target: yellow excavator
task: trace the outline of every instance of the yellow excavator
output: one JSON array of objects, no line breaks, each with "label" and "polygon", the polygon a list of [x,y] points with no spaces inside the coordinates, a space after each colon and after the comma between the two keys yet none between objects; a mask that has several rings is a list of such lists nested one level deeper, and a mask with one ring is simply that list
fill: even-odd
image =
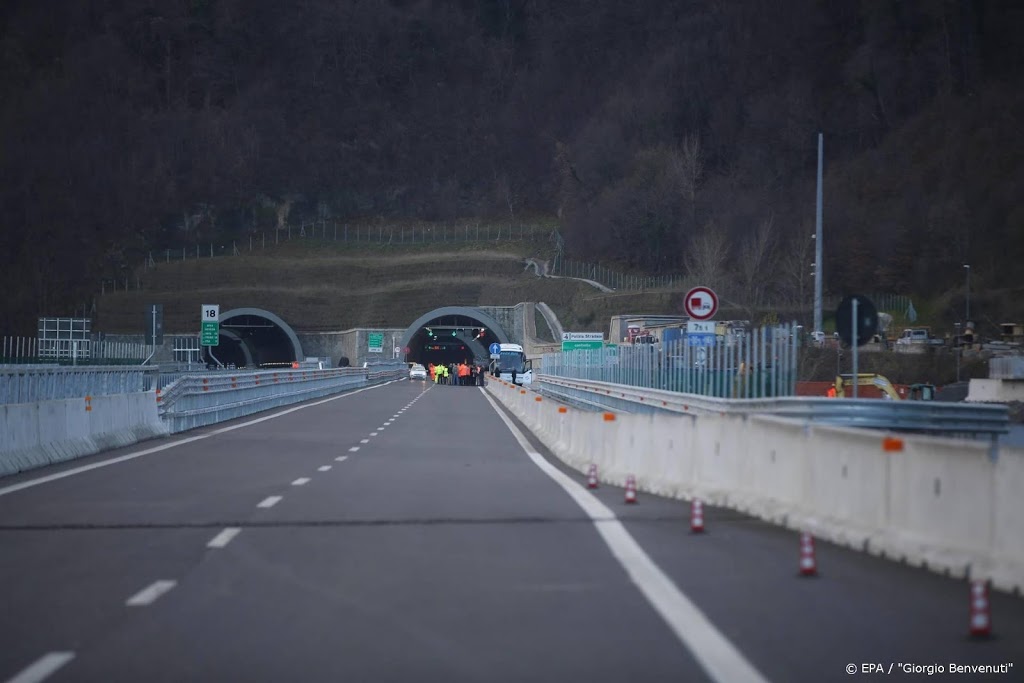
[{"label": "yellow excavator", "polygon": [[[903,398],[890,381],[882,375],[867,373],[859,373],[858,375],[846,374],[837,376],[834,383],[835,397],[840,398],[847,397],[847,386],[851,386],[855,383],[859,386],[873,386],[880,390],[886,400],[903,400]],[[917,400],[930,401],[935,399],[936,387],[928,383],[916,383],[909,387],[909,400]]]}]

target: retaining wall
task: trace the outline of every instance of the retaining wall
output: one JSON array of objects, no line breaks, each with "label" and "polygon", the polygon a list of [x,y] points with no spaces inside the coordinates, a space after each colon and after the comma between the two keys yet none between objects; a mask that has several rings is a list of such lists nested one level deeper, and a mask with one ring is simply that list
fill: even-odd
[{"label": "retaining wall", "polygon": [[681,499],[698,497],[710,504],[728,507],[841,544],[955,576],[990,579],[998,589],[1024,591],[1024,473],[1024,449],[1001,447],[993,460],[988,442],[921,436],[893,436],[877,431],[805,424],[772,416],[639,414],[615,414],[614,421],[605,421],[603,414],[576,410],[558,413],[558,403],[494,380],[487,390],[513,411],[555,455],[582,473],[596,463],[602,481],[621,486],[632,473],[640,490]]},{"label": "retaining wall", "polygon": [[104,450],[131,445],[142,440],[167,434],[167,430],[158,417],[156,400],[153,391],[82,398],[0,405],[0,476],[94,454]]}]

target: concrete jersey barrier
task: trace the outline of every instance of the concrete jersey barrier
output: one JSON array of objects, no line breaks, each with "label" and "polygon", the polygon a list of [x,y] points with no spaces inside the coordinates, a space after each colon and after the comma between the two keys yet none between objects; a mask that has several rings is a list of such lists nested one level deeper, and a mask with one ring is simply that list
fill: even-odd
[{"label": "concrete jersey barrier", "polygon": [[108,449],[127,446],[149,438],[165,435],[168,431],[159,418],[153,391],[0,405],[0,475],[10,474],[97,453]]},{"label": "concrete jersey barrier", "polygon": [[681,499],[699,498],[710,504],[727,507],[849,547],[961,577],[990,579],[1002,591],[1024,590],[1024,501],[1024,449],[1000,447],[998,459],[989,458],[989,445],[975,441],[925,436],[894,436],[874,430],[808,424],[776,416],[717,414],[691,415],[618,413],[608,422],[601,413],[572,409],[560,414],[557,403],[530,391],[491,381],[487,390],[517,415],[556,456],[582,473],[596,463],[602,481],[621,486],[632,473],[640,490]]}]

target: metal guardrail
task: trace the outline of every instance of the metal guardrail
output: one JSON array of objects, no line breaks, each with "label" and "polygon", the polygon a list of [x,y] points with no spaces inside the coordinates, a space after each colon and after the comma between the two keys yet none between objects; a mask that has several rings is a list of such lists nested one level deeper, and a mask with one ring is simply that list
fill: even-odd
[{"label": "metal guardrail", "polygon": [[341,368],[318,370],[287,369],[268,371],[244,372],[221,371],[183,376],[156,393],[160,416],[173,433],[237,418],[265,410],[355,389],[407,376],[408,371],[403,363],[396,366],[382,366],[363,368]]},{"label": "metal guardrail", "polygon": [[29,403],[38,401],[80,398],[88,395],[93,396],[130,393],[151,390],[155,376],[155,369],[151,367],[133,366],[98,366],[76,367],[49,365],[14,365],[0,367],[0,405],[6,404]]},{"label": "metal guardrail", "polygon": [[768,414],[814,423],[895,431],[918,432],[948,435],[986,435],[994,439],[1009,432],[1009,415],[1007,406],[926,401],[891,401],[871,399],[834,399],[818,397],[782,397],[770,399],[726,399],[586,380],[570,379],[541,375],[535,380],[545,393],[583,405],[599,405],[628,412],[648,412],[663,411],[694,415],[713,413],[722,414]]}]

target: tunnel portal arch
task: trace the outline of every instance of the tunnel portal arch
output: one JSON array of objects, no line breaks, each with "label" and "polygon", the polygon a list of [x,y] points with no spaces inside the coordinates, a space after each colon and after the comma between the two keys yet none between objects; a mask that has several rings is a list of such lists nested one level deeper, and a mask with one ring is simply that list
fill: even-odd
[{"label": "tunnel portal arch", "polygon": [[404,356],[407,361],[424,363],[433,362],[449,363],[469,359],[485,364],[489,358],[488,346],[492,343],[509,343],[509,336],[494,317],[477,308],[465,306],[445,306],[430,311],[420,316],[406,329],[401,338],[402,349],[410,349]]},{"label": "tunnel portal arch", "polygon": [[220,314],[220,344],[214,351],[217,360],[224,364],[233,363],[238,366],[259,366],[269,364],[288,363],[304,360],[301,344],[294,330],[280,317],[267,310],[251,307],[244,307],[229,310]]}]

